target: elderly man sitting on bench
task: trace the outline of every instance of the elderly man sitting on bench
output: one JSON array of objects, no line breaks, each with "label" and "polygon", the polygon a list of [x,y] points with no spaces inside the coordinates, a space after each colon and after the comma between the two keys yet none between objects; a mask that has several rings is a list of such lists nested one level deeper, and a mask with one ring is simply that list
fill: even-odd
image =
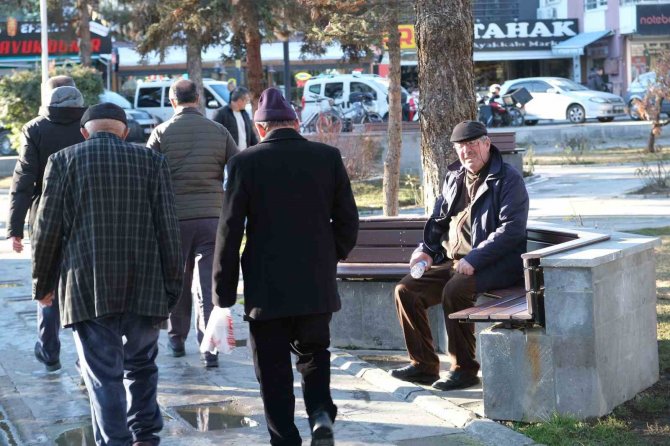
[{"label": "elderly man sitting on bench", "polygon": [[[449,320],[448,314],[473,306],[477,293],[517,285],[523,278],[521,254],[526,250],[526,227],[529,205],[528,196],[522,176],[515,168],[503,162],[500,152],[490,141],[486,128],[481,122],[465,121],[455,126],[450,139],[460,159],[449,166],[442,191],[424,228],[424,239],[410,259],[410,269],[422,261],[426,271],[420,278],[404,277],[395,288],[395,301],[411,364],[391,371],[391,375],[401,380],[429,384],[440,390],[451,390],[469,387],[479,383],[478,373],[480,365],[475,358],[474,324]],[[443,307],[451,366],[447,375],[441,380],[439,374],[439,360],[434,348],[427,315],[427,308],[441,303]]]}]

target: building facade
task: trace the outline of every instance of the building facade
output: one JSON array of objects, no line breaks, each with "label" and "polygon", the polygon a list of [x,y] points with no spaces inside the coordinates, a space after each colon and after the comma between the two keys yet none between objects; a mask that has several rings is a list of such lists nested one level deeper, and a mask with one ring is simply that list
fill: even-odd
[{"label": "building facade", "polygon": [[[585,84],[590,71],[595,68],[603,68],[606,82],[614,93],[623,95],[632,81],[640,74],[653,70],[660,51],[670,48],[670,0],[473,0],[475,83],[478,90],[486,89],[491,83],[501,83],[508,79],[535,76],[561,76]],[[403,85],[410,88],[417,84],[416,49],[407,44],[402,56]]]}]

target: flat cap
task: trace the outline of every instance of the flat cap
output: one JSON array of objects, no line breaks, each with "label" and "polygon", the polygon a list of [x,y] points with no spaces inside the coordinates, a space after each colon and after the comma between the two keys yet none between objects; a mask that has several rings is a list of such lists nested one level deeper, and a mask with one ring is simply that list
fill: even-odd
[{"label": "flat cap", "polygon": [[84,127],[88,121],[102,119],[111,119],[119,121],[127,125],[127,120],[125,112],[122,108],[112,103],[106,102],[89,107],[83,115],[80,122],[81,127]]},{"label": "flat cap", "polygon": [[473,140],[485,135],[487,135],[487,129],[485,125],[478,121],[464,121],[456,125],[453,130],[450,138],[450,142],[465,142]]}]

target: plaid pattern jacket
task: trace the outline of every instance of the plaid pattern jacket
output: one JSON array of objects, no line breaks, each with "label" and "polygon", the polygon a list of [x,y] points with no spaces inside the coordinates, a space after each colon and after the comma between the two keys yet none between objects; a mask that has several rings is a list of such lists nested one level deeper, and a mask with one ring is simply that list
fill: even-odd
[{"label": "plaid pattern jacket", "polygon": [[38,210],[33,233],[33,299],[41,299],[58,285],[61,322],[64,326],[110,314],[126,312],[165,319],[180,295],[183,277],[183,267],[178,220],[176,216],[173,191],[168,166],[164,156],[154,151],[127,143],[111,133],[100,132],[87,141],[70,147],[50,156],[45,173],[42,197]]}]

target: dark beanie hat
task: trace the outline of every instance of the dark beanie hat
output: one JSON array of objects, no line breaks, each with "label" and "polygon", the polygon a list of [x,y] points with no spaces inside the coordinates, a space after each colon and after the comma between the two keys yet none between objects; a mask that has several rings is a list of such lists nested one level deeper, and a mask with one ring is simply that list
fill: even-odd
[{"label": "dark beanie hat", "polygon": [[119,121],[123,123],[127,126],[127,120],[125,112],[122,108],[112,103],[107,103],[109,102],[90,106],[83,115],[80,122],[81,127],[84,127],[88,121],[102,119],[111,119]]},{"label": "dark beanie hat", "polygon": [[450,142],[465,142],[473,140],[485,135],[487,135],[487,129],[485,125],[478,121],[463,121],[455,126],[450,137]]},{"label": "dark beanie hat", "polygon": [[268,88],[262,92],[258,102],[258,107],[254,115],[254,121],[259,122],[282,121],[289,121],[297,119],[297,115],[291,106],[278,89],[274,88]]}]

